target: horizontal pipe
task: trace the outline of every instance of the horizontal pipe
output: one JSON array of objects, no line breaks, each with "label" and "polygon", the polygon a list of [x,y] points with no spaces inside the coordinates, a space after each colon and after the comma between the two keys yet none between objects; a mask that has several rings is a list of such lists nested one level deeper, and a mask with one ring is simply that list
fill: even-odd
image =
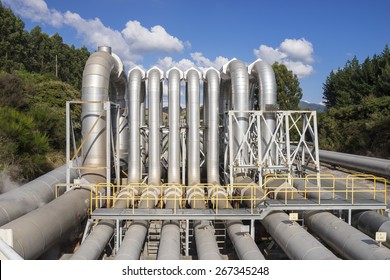
[{"label": "horizontal pipe", "polygon": [[[20,217],[25,214],[30,212],[37,208],[42,206],[53,200],[56,196],[56,185],[66,181],[66,164],[55,169],[22,186],[0,195],[0,226],[10,222],[15,219]],[[70,173],[70,178],[72,182],[77,176],[77,172],[71,168]]]},{"label": "horizontal pipe", "polygon": [[321,150],[320,149],[319,154],[320,161],[335,165],[336,165],[355,170],[366,172],[385,177],[390,178],[390,160],[376,158],[349,154],[329,151]]},{"label": "horizontal pipe", "polygon": [[325,242],[342,257],[346,259],[363,260],[390,260],[390,250],[384,247],[380,247],[373,239],[343,221],[330,213],[326,212],[305,212],[304,215],[305,225],[313,232]]},{"label": "horizontal pipe", "polygon": [[265,217],[261,222],[270,235],[272,236],[290,259],[295,260],[334,260],[339,259],[322,244],[305,230],[298,223],[289,220],[289,216],[283,212],[273,212]]},{"label": "horizontal pipe", "polygon": [[352,225],[358,228],[359,230],[373,238],[375,238],[376,232],[387,232],[387,237],[386,241],[384,245],[390,248],[390,218],[384,216],[376,212],[372,211],[364,211],[353,215],[352,220]]},{"label": "horizontal pipe", "polygon": [[1,229],[11,229],[13,233],[13,248],[23,259],[36,259],[48,249],[61,240],[73,234],[76,229],[81,226],[82,221],[86,218],[88,208],[90,204],[90,191],[83,189],[76,189],[68,192],[49,203],[9,223],[2,226]]}]

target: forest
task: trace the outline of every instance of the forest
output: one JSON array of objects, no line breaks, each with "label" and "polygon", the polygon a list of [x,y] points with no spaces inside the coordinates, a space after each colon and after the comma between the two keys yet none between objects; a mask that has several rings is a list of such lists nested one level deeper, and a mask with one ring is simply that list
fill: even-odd
[{"label": "forest", "polygon": [[[43,32],[39,26],[27,31],[22,20],[0,3],[0,174],[6,173],[13,180],[22,183],[30,180],[64,163],[65,157],[65,105],[67,101],[80,99],[83,68],[90,54],[86,47],[77,48],[64,43],[62,37],[57,33],[51,36]],[[379,157],[390,158],[390,53],[387,44],[381,53],[365,59],[361,64],[356,57],[337,70],[330,73],[323,85],[323,97],[328,111],[318,114],[319,143],[322,149]],[[302,97],[302,91],[297,77],[282,64],[274,63],[273,67],[276,79],[279,109],[284,110],[296,110]]]}]

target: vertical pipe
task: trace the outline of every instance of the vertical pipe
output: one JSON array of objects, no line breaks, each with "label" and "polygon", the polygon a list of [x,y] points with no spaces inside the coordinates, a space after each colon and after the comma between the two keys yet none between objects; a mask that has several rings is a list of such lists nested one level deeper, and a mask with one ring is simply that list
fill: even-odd
[{"label": "vertical pipe", "polygon": [[187,105],[187,112],[188,134],[187,140],[188,156],[188,185],[193,186],[200,183],[200,145],[199,122],[200,94],[199,89],[200,75],[199,71],[194,68],[191,68],[184,73],[187,84],[187,94],[188,98]]},{"label": "vertical pipe", "polygon": [[183,77],[183,74],[178,68],[174,67],[167,72],[168,79],[169,117],[169,133],[168,156],[168,183],[180,184],[180,130],[179,126],[180,114],[180,82]]},{"label": "vertical pipe", "polygon": [[128,110],[129,112],[129,143],[128,166],[128,183],[139,183],[141,179],[141,172],[140,168],[141,166],[140,159],[141,161],[140,140],[140,120],[141,90],[141,86],[142,82],[145,77],[145,72],[141,69],[138,66],[129,71],[128,78],[129,106]]},{"label": "vertical pipe", "polygon": [[[255,78],[259,86],[259,100],[260,110],[264,112],[264,116],[267,126],[263,124],[261,133],[265,143],[269,144],[276,125],[276,121],[274,113],[271,112],[267,113],[266,111],[276,107],[277,103],[277,96],[275,75],[272,66],[266,62],[258,59],[248,67],[248,71],[251,76]],[[276,158],[276,149],[273,143],[270,150],[270,159],[273,160]],[[265,149],[262,153],[262,157],[265,157]]]},{"label": "vertical pipe", "polygon": [[[222,71],[222,77],[226,79],[227,78],[231,80],[232,96],[232,109],[236,111],[237,121],[233,123],[233,154],[236,155],[238,151],[241,144],[245,141],[244,136],[249,124],[248,116],[247,112],[249,108],[248,99],[249,101],[249,78],[247,69],[246,65],[242,62],[236,59],[233,59],[223,66]],[[241,150],[238,156],[238,161],[241,163],[248,163],[248,152],[247,145],[243,145]]]},{"label": "vertical pipe", "polygon": [[209,104],[208,108],[207,127],[208,125],[207,142],[207,182],[214,185],[220,185],[219,172],[219,142],[220,138],[219,131],[219,107],[220,85],[220,76],[217,70],[213,68],[210,68],[204,72],[204,78],[206,82],[204,86],[208,93],[207,98],[208,98],[207,103]]},{"label": "vertical pipe", "polygon": [[161,153],[160,132],[160,106],[161,100],[160,91],[161,87],[160,82],[163,78],[163,72],[156,67],[154,67],[147,72],[148,84],[149,122],[149,171],[148,184],[154,186],[159,186],[161,178],[161,166],[160,157]]}]

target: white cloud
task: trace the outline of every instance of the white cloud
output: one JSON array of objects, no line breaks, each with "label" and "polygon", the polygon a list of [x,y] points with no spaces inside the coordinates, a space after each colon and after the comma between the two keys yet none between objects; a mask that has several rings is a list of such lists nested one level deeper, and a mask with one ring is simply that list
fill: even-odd
[{"label": "white cloud", "polygon": [[169,34],[166,31],[162,26],[158,25],[151,28],[150,31],[147,28],[143,27],[139,21],[127,21],[126,28],[122,30],[123,37],[131,48],[135,51],[144,52],[161,51],[168,52],[181,52],[184,50],[184,46],[183,42]]},{"label": "white cloud", "polygon": [[1,0],[6,4],[16,13],[35,22],[46,23],[56,27],[66,25],[75,29],[86,45],[94,49],[102,45],[108,45],[113,47],[113,51],[118,54],[126,65],[135,65],[136,62],[142,60],[144,54],[148,52],[164,52],[173,53],[182,52],[186,46],[190,46],[189,42],[184,43],[176,37],[171,35],[160,25],[153,26],[150,30],[142,26],[140,22],[136,21],[128,21],[125,28],[121,31],[113,29],[104,25],[99,18],[91,19],[84,19],[78,14],[69,11],[62,13],[54,9],[49,9],[44,0]]},{"label": "white cloud", "polygon": [[194,52],[196,53],[191,53],[191,56],[198,68],[206,68],[213,67],[219,70],[222,66],[228,62],[228,59],[224,57],[220,56],[216,57],[214,61],[212,61],[209,59],[203,56],[204,55],[200,52]]},{"label": "white cloud", "polygon": [[314,63],[313,52],[314,54],[312,43],[303,38],[299,39],[286,39],[282,42],[278,48],[274,48],[264,45],[260,45],[258,49],[254,49],[254,54],[257,58],[261,58],[271,64],[278,62],[286,65],[287,68],[295,73],[299,78],[303,78],[309,76],[314,72],[314,67],[310,64]]},{"label": "white cloud", "polygon": [[15,12],[23,17],[28,18],[34,22],[41,22],[49,24],[56,27],[60,27],[62,25],[63,17],[61,13],[53,9],[49,9],[45,1],[43,0],[2,0],[3,4],[7,5]]}]

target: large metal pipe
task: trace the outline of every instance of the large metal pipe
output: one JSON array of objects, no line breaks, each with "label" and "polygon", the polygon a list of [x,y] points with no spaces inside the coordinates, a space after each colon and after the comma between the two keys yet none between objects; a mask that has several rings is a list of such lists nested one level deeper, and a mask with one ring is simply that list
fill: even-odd
[{"label": "large metal pipe", "polygon": [[129,143],[128,168],[128,183],[139,183],[141,179],[141,169],[140,132],[140,115],[141,93],[142,82],[145,77],[145,73],[140,67],[136,67],[129,71],[128,78],[129,106]]},{"label": "large metal pipe", "polygon": [[323,260],[338,259],[335,255],[305,230],[298,223],[289,220],[289,216],[283,212],[273,212],[265,217],[261,222],[269,233],[275,240],[291,260]]},{"label": "large metal pipe", "polygon": [[[127,230],[120,247],[115,257],[115,260],[139,260],[143,246],[149,226],[149,221],[143,220],[138,221],[132,221],[132,223]],[[154,208],[157,203],[157,199],[159,194],[158,188],[148,187],[143,189],[140,201],[138,207],[142,209],[150,209]]]},{"label": "large metal pipe", "polygon": [[305,225],[325,242],[334,250],[339,253],[341,257],[348,259],[365,260],[380,260],[390,259],[390,250],[385,247],[380,247],[375,241],[365,234],[354,228],[330,213],[326,212],[305,212],[304,215]]},{"label": "large metal pipe", "polygon": [[[82,106],[82,133],[84,144],[82,151],[82,160],[83,162],[82,177],[89,182],[99,183],[106,181],[106,155],[102,151],[106,151],[106,116],[103,102],[108,100],[108,95],[110,84],[126,84],[126,79],[122,72],[123,70],[117,59],[111,55],[111,49],[108,47],[101,47],[98,51],[92,54],[88,59],[84,68],[82,84],[82,101],[85,102]],[[117,92],[117,99],[124,99],[125,92]]]},{"label": "large metal pipe", "polygon": [[[249,110],[249,78],[247,69],[246,65],[242,62],[236,59],[233,59],[223,66],[222,71],[222,78],[231,80],[232,96],[232,110],[237,111],[236,115],[237,121],[233,122],[233,154],[236,155],[238,151],[241,144],[244,140],[244,135],[248,128],[249,122],[248,115],[247,111]],[[248,152],[247,145],[242,145],[242,148],[238,156],[238,161],[241,163],[248,163]]]},{"label": "large metal pipe", "polygon": [[81,227],[82,222],[86,217],[88,208],[90,204],[90,191],[83,189],[76,189],[68,192],[58,198],[47,204],[9,223],[2,226],[1,229],[11,229],[13,233],[13,248],[19,255],[25,259],[36,259],[51,247],[62,239],[74,233],[75,229]]},{"label": "large metal pipe", "polygon": [[320,161],[360,171],[367,172],[381,176],[385,177],[390,178],[390,160],[376,158],[349,154],[329,151],[324,150],[320,150],[319,155]]},{"label": "large metal pipe", "polygon": [[[175,185],[180,185],[180,133],[179,129],[180,111],[180,82],[183,78],[183,72],[174,67],[166,72],[168,79],[169,116],[168,161],[168,183],[172,184],[172,187],[165,189],[165,194],[166,199],[165,208],[170,209],[176,209],[180,208],[180,202],[182,194],[182,190]],[[180,227],[178,221],[164,221],[160,236],[160,241],[157,259],[160,260],[178,260],[181,258],[180,249]]]},{"label": "large metal pipe", "polygon": [[[35,209],[44,205],[53,200],[56,196],[56,185],[66,181],[66,164],[45,174],[26,184],[1,195],[0,196],[0,226],[1,226]],[[70,178],[72,182],[77,176],[77,172],[73,168],[70,172]]]},{"label": "large metal pipe", "polygon": [[183,77],[183,72],[178,69],[179,68],[174,67],[167,71],[168,81],[169,115],[169,130],[168,157],[168,182],[174,184],[180,184],[180,129],[179,125],[180,115],[180,84]]},{"label": "large metal pipe", "polygon": [[199,117],[200,99],[200,91],[199,87],[200,81],[200,72],[194,68],[190,68],[184,73],[186,82],[187,96],[187,122],[188,126],[187,139],[188,163],[188,185],[192,186],[200,183],[200,135],[199,131],[200,123]]},{"label": "large metal pipe", "polygon": [[207,88],[208,96],[207,94],[209,107],[208,108],[207,125],[208,129],[207,136],[207,181],[209,184],[218,185],[220,184],[219,171],[219,142],[220,138],[219,131],[219,107],[220,85],[220,76],[218,71],[213,68],[209,68],[203,74],[205,82],[204,88]]},{"label": "large metal pipe", "polygon": [[360,212],[352,216],[352,225],[358,228],[359,230],[373,238],[375,238],[376,232],[386,232],[387,234],[386,243],[385,241],[384,245],[390,248],[390,219],[376,212],[372,211],[363,211],[365,212]]},{"label": "large metal pipe", "polygon": [[[261,136],[266,144],[270,143],[273,131],[275,130],[276,122],[275,114],[271,112],[265,112],[271,109],[271,110],[275,110],[277,102],[277,96],[275,75],[272,66],[266,62],[258,59],[248,67],[248,71],[251,76],[255,78],[259,86],[259,98],[260,110],[264,111],[264,116],[266,124],[262,126]],[[276,151],[274,143],[270,150],[270,159],[276,159]],[[263,158],[265,155],[265,150],[261,152],[263,152]]]},{"label": "large metal pipe", "polygon": [[[98,259],[107,245],[112,236],[113,236],[116,224],[116,220],[101,220],[93,229],[91,233],[87,236],[75,253],[71,256],[70,260],[94,260]],[[133,196],[135,189],[123,189],[118,195],[115,204],[113,208],[117,209],[121,209],[130,207],[132,202],[131,199],[135,196]]]},{"label": "large metal pipe", "polygon": [[148,85],[149,118],[148,120],[149,128],[149,171],[148,184],[152,186],[159,186],[161,183],[161,161],[160,157],[161,153],[160,132],[160,109],[161,97],[160,93],[161,87],[161,81],[163,78],[163,73],[158,67],[154,67],[147,71]]}]

